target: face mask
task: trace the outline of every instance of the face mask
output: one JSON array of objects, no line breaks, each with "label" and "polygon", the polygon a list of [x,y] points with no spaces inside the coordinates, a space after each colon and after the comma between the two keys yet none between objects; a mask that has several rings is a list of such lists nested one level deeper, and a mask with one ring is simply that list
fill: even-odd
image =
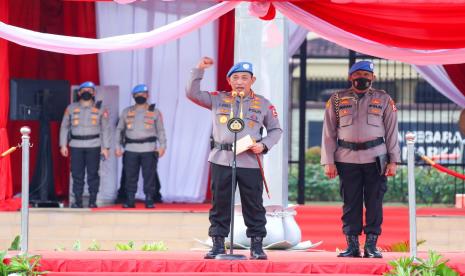
[{"label": "face mask", "polygon": [[145,97],[141,96],[136,96],[138,97],[134,97],[135,102],[140,105],[146,103],[147,99]]},{"label": "face mask", "polygon": [[93,97],[91,93],[86,91],[87,92],[83,92],[80,96],[80,99],[85,100],[83,101],[88,101],[92,99]]},{"label": "face mask", "polygon": [[353,80],[352,79],[352,83],[354,87],[358,90],[363,91],[369,88],[370,88],[371,84],[371,80],[366,78],[357,78]]}]

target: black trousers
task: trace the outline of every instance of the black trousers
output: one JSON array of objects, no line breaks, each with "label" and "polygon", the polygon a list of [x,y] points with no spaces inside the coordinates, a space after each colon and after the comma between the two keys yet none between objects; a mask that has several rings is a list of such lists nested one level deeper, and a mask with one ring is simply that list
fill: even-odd
[{"label": "black trousers", "polygon": [[[263,185],[261,173],[259,169],[241,168],[237,168],[237,181],[239,186],[242,208],[242,212],[247,229],[246,233],[247,237],[266,237],[266,219],[265,217],[266,211],[263,205],[263,200],[262,196],[263,190]],[[223,166],[211,163],[211,170],[212,192],[212,208],[210,209],[209,218],[211,225],[209,229],[209,236],[216,236],[227,237],[230,231],[231,211],[231,195],[232,173],[231,167]]]},{"label": "black trousers", "polygon": [[[341,163],[336,163],[340,181],[340,190],[343,201],[343,213],[342,218],[343,226],[342,230],[345,235],[360,235],[363,229],[365,234],[372,234],[381,235],[381,227],[383,220],[383,210],[382,205],[384,194],[387,190],[387,177],[379,174],[375,163],[363,164]],[[366,212],[365,215],[365,226],[363,226],[363,203],[365,203]]]},{"label": "black trousers", "polygon": [[158,155],[154,152],[136,152],[124,151],[123,163],[125,176],[125,187],[127,194],[127,200],[134,200],[134,197],[137,191],[137,185],[139,177],[139,172],[142,168],[142,173],[144,184],[143,188],[147,199],[148,198],[153,199],[155,192],[155,181],[158,177],[157,172]]},{"label": "black trousers", "polygon": [[[120,186],[118,190],[117,198],[116,203],[118,203],[125,202],[127,197],[126,184],[125,185],[126,180],[126,176],[124,168],[124,154],[123,157],[123,165],[121,177],[120,182]],[[161,201],[162,197],[160,192],[161,186],[159,178],[158,173],[156,173],[155,180],[155,190],[153,199],[156,201]]]},{"label": "black trousers", "polygon": [[90,195],[96,196],[99,190],[100,181],[99,172],[101,147],[93,148],[80,148],[70,147],[71,161],[71,172],[73,180],[73,193],[77,200],[82,199],[82,195],[84,190],[84,178],[86,172],[87,174],[87,182]]}]

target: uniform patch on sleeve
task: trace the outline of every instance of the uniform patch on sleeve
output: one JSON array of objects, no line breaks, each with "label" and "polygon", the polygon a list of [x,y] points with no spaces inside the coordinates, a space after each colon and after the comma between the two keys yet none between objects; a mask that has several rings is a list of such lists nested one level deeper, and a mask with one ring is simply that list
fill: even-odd
[{"label": "uniform patch on sleeve", "polygon": [[275,106],[271,105],[268,107],[270,109],[274,118],[277,118],[278,116],[278,114],[276,110]]},{"label": "uniform patch on sleeve", "polygon": [[390,106],[391,104],[392,110],[393,112],[397,112],[397,108],[395,104],[394,100],[391,99],[390,102]]},{"label": "uniform patch on sleeve", "polygon": [[110,117],[109,116],[109,113],[107,108],[106,108],[103,113],[103,117],[106,118]]}]

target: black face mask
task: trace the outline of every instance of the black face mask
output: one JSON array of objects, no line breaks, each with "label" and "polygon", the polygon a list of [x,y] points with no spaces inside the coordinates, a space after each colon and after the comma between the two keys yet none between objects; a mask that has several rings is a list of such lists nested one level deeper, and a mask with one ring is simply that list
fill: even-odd
[{"label": "black face mask", "polygon": [[93,99],[93,97],[91,93],[86,91],[87,92],[83,92],[80,96],[80,99],[85,100],[83,101],[88,101],[92,99]]},{"label": "black face mask", "polygon": [[353,80],[352,79],[352,83],[354,87],[358,90],[363,91],[369,88],[370,88],[372,80],[365,78],[357,78]]},{"label": "black face mask", "polygon": [[138,97],[134,97],[135,102],[140,105],[146,103],[147,99],[145,97],[141,96],[136,96]]}]

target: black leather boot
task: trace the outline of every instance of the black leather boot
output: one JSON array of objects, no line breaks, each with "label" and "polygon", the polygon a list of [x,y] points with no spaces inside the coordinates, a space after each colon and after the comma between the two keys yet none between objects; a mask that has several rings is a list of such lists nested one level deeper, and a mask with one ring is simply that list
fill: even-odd
[{"label": "black leather boot", "polygon": [[359,240],[357,235],[347,235],[346,238],[347,243],[348,247],[345,251],[339,253],[337,257],[361,257]]},{"label": "black leather boot", "polygon": [[218,236],[214,236],[213,238],[212,236],[213,245],[212,249],[204,256],[204,259],[215,259],[216,256],[220,254],[225,254],[226,252],[224,243],[226,238]]},{"label": "black leather boot", "polygon": [[151,209],[155,207],[153,198],[149,196],[147,196],[145,200],[145,207]]},{"label": "black leather boot", "polygon": [[98,208],[97,203],[96,205],[97,195],[95,194],[91,194],[89,197],[89,208]]},{"label": "black leather boot", "polygon": [[129,195],[128,193],[126,200],[126,202],[121,206],[124,208],[135,208],[135,195]]},{"label": "black leather boot", "polygon": [[263,250],[263,244],[262,246],[263,237],[251,237],[251,238],[250,259],[259,260],[267,260],[267,256]]},{"label": "black leather boot", "polygon": [[382,256],[381,252],[377,250],[376,244],[377,244],[378,235],[372,234],[367,234],[366,236],[366,240],[364,248],[364,258],[382,258]]},{"label": "black leather boot", "polygon": [[75,200],[73,204],[72,203],[71,208],[83,208],[82,198],[82,194],[81,196],[76,196],[75,194]]}]

